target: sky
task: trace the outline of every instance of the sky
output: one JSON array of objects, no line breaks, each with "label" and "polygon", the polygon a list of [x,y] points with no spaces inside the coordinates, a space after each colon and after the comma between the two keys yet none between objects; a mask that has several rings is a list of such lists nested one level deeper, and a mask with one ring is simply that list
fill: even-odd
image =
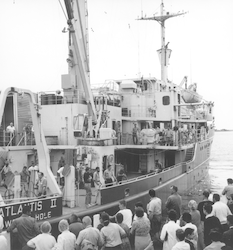
[{"label": "sky", "polygon": [[[188,84],[197,82],[197,90],[206,100],[214,102],[215,125],[217,129],[233,129],[232,109],[233,105],[233,31],[232,27],[233,19],[233,0],[164,0],[165,10],[169,12],[183,11],[188,12],[183,16],[170,19],[166,22],[166,43],[169,42],[169,47],[172,51],[168,72],[170,80],[177,84],[181,82],[184,76],[188,76]],[[68,40],[67,33],[62,33],[63,28],[67,26],[64,14],[58,0],[0,0],[0,25],[1,29],[0,50],[0,89],[11,86],[30,89],[35,92],[56,90],[61,89],[61,75],[68,72],[67,62],[68,52],[67,48]],[[137,21],[136,19],[142,15],[151,16],[160,12],[160,0],[88,0],[88,22],[89,28],[91,84],[94,85],[102,83],[108,79],[134,78],[140,76],[150,76],[160,79],[160,67],[156,50],[160,48],[160,25],[154,21]]]}]

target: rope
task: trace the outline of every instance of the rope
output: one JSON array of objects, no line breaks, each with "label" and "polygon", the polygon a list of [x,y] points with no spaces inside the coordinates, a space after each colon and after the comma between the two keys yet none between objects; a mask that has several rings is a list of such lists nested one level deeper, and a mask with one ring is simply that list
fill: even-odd
[{"label": "rope", "polygon": [[66,20],[68,20],[68,18],[66,14],[66,12],[65,12],[60,0],[58,0],[64,15]]}]

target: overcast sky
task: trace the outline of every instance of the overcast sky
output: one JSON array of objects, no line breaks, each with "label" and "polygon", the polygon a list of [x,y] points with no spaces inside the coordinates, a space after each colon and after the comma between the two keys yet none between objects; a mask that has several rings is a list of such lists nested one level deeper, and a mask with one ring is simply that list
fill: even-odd
[{"label": "overcast sky", "polygon": [[[215,112],[216,128],[222,128],[233,129],[232,109],[233,105],[233,31],[232,27],[233,19],[233,0],[164,0],[165,9],[170,12],[187,11],[185,16],[169,19],[166,23],[166,42],[170,42],[168,47],[173,50],[171,57],[169,71],[169,79],[179,84],[185,75],[187,74],[189,83],[196,82],[198,86],[198,92],[206,99],[215,102]],[[56,90],[61,88],[61,74],[67,73],[67,33],[61,33],[62,29],[67,26],[65,18],[58,0],[0,0],[0,22],[1,28],[0,51],[0,88],[11,86],[26,88],[36,91]],[[88,0],[91,80],[92,84],[101,83],[108,79],[115,79],[130,78],[140,76],[153,76],[160,79],[160,68],[156,50],[160,48],[160,25],[154,21],[136,21],[136,17],[143,15],[149,16],[160,12],[160,0]]]}]

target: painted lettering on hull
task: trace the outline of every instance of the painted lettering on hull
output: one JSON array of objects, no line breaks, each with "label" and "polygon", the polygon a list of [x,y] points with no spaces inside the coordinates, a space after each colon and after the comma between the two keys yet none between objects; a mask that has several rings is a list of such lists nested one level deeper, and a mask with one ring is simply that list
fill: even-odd
[{"label": "painted lettering on hull", "polygon": [[51,198],[45,198],[45,199],[29,201],[10,205],[7,205],[0,207],[0,216],[1,214],[4,220],[4,224],[5,228],[9,227],[11,223],[14,219],[19,217],[22,215],[22,211],[24,206],[29,205],[31,209],[31,216],[35,218],[37,221],[44,220],[54,217],[61,216],[62,214],[62,197],[55,197]]}]

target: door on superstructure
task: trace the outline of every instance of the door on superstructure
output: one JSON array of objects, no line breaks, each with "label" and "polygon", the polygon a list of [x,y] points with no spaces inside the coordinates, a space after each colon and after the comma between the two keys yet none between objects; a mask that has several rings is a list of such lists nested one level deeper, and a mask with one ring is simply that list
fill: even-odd
[{"label": "door on superstructure", "polygon": [[165,168],[175,165],[175,151],[166,151],[165,154]]}]

